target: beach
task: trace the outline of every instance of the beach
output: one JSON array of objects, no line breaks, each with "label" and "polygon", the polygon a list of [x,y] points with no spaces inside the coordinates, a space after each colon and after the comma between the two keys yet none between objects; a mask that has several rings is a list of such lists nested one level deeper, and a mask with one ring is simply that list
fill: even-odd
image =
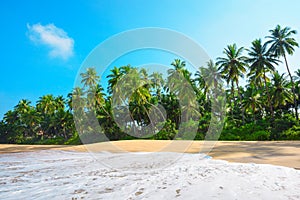
[{"label": "beach", "polygon": [[214,159],[204,154],[192,153],[160,152],[147,153],[143,152],[114,153],[108,152],[99,152],[91,153],[83,151],[71,151],[74,147],[62,150],[57,147],[46,150],[44,146],[40,151],[36,149],[25,152],[8,153],[0,154],[0,193],[1,199],[11,200],[20,199],[36,199],[40,200],[47,199],[114,199],[121,200],[162,199],[166,200],[179,199],[222,199],[226,200],[237,199],[262,199],[295,200],[300,199],[299,191],[300,181],[300,171],[292,168],[266,164],[244,163],[235,163],[222,160]]},{"label": "beach", "polygon": [[[215,159],[225,160],[231,162],[246,163],[269,164],[282,166],[300,169],[300,141],[217,141],[214,145],[210,152],[207,152],[208,155]],[[154,152],[161,151],[185,153],[201,153],[203,145],[203,141],[177,141],[155,140],[129,140],[125,141],[118,141],[84,145],[71,146],[69,145],[24,145],[4,144],[0,144],[0,154],[7,153],[26,152],[30,151],[53,150],[77,151],[81,152],[90,151],[99,152],[103,151],[115,153],[120,152]]]},{"label": "beach", "polygon": [[[134,141],[120,141],[73,146],[59,145],[16,145],[4,144],[0,145],[0,193],[1,199],[11,200],[18,199],[70,199],[74,200],[81,199],[124,199],[128,200],[151,199],[162,199],[166,200],[179,199],[222,199],[226,200],[235,199],[262,199],[295,200],[300,199],[299,190],[300,185],[299,154],[300,143],[296,141],[266,142],[220,142],[206,144],[202,141],[163,141],[138,140]],[[214,148],[210,151],[202,147],[210,147],[214,144]]]}]

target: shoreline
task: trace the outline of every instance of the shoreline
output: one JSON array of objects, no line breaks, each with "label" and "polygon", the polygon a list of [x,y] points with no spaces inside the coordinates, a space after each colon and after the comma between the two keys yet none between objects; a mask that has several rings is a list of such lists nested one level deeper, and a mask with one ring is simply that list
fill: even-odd
[{"label": "shoreline", "polygon": [[300,170],[300,141],[216,141],[213,149],[209,151],[214,142],[210,141],[180,141],[176,140],[172,141],[166,140],[126,140],[122,141],[107,142],[84,145],[34,145],[0,144],[0,154],[10,153],[27,152],[46,150],[61,150],[65,151],[92,152],[98,152],[105,151],[114,153],[119,152],[168,152],[191,153],[196,153],[203,152],[215,159],[225,160],[230,162],[245,163],[268,164],[276,165],[294,168]]}]

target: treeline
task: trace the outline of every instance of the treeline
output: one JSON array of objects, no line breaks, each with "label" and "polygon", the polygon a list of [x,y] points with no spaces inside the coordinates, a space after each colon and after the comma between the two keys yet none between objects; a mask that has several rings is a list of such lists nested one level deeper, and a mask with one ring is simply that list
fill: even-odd
[{"label": "treeline", "polygon": [[[226,114],[225,121],[220,140],[300,140],[300,129],[297,109],[300,102],[300,68],[292,76],[288,63],[287,56],[293,54],[298,44],[294,38],[296,31],[287,27],[283,28],[278,25],[270,31],[270,35],[266,37],[266,43],[261,39],[257,39],[252,42],[250,48],[239,47],[235,44],[229,45],[224,49],[222,57],[216,58],[216,61],[209,61],[206,66],[200,66],[198,71],[194,74],[187,70],[185,61],[176,59],[171,63],[172,67],[168,72],[165,79],[162,74],[157,72],[148,75],[148,70],[135,68],[130,66],[114,67],[107,76],[108,88],[104,89],[100,84],[100,78],[94,68],[88,68],[85,72],[80,74],[82,79],[82,87],[76,87],[65,99],[61,96],[46,95],[40,98],[34,107],[28,100],[21,100],[12,110],[7,112],[0,124],[0,142],[5,143],[76,144],[80,143],[79,134],[83,138],[91,134],[104,134],[110,140],[143,138],[154,139],[186,139],[177,133],[180,126],[188,127],[197,126],[196,140],[201,140],[205,138],[211,121],[212,102],[219,97],[212,95],[216,89],[222,90],[223,84],[227,86],[225,92],[227,98],[225,108]],[[122,86],[122,94],[129,90],[136,82],[148,80],[135,90],[128,94],[126,105],[129,111],[129,117],[122,120],[123,125],[116,123],[114,113],[114,102],[118,101],[116,94],[119,82],[125,77],[129,79]],[[181,108],[176,90],[170,90],[170,84],[175,89],[174,85],[183,83],[171,81],[176,74],[184,78],[191,87],[198,107]],[[151,125],[151,109],[159,104],[164,107],[165,113],[158,116],[164,118],[165,123],[157,124],[162,129],[157,133],[140,133],[138,127],[145,127]],[[85,116],[95,116],[98,125],[103,132],[98,132]],[[193,116],[182,124],[183,113],[195,113],[200,120],[193,120]],[[285,65],[287,73],[279,74],[278,70],[279,65]],[[241,86],[240,81],[243,77],[247,85]],[[126,111],[119,110],[119,114],[126,113]],[[128,131],[135,133],[127,135]]]}]

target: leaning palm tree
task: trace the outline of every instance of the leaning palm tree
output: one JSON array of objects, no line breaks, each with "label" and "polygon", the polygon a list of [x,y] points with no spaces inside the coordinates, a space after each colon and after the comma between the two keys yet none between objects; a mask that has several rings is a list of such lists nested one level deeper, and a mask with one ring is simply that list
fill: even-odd
[{"label": "leaning palm tree", "polygon": [[269,79],[266,74],[266,73],[270,72],[273,73],[275,69],[274,65],[278,64],[279,60],[274,57],[267,49],[267,45],[266,44],[262,44],[261,39],[257,39],[252,42],[252,45],[248,52],[249,57],[247,61],[248,61],[250,70],[248,77],[250,77],[250,82],[257,86],[257,87],[261,87],[263,85],[262,82],[264,82],[264,85],[267,96],[268,102],[268,104],[270,111],[272,119],[274,118],[274,113],[269,90],[267,83]]},{"label": "leaning palm tree", "polygon": [[299,46],[295,39],[292,36],[297,33],[295,30],[291,30],[291,28],[287,27],[283,28],[282,29],[280,25],[276,25],[275,29],[269,31],[272,35],[265,37],[270,39],[266,43],[271,45],[269,51],[273,54],[278,58],[283,57],[285,62],[286,68],[288,72],[292,86],[293,97],[295,110],[295,115],[297,120],[299,119],[298,117],[297,102],[295,92],[295,88],[293,78],[290,71],[287,60],[287,54],[292,56],[295,50],[294,48]]},{"label": "leaning palm tree", "polygon": [[[242,96],[240,91],[239,82],[239,78],[244,76],[244,74],[246,71],[247,62],[247,57],[243,56],[242,54],[244,49],[243,47],[239,48],[237,48],[236,44],[232,44],[234,45],[229,45],[225,48],[223,52],[225,55],[225,57],[219,57],[217,58],[217,62],[216,64],[220,66],[219,69],[221,73],[224,77],[228,85],[231,81],[231,87],[232,99],[234,99],[234,84],[235,84],[238,91],[240,102],[241,104]],[[244,123],[244,113],[242,113],[243,121]]]}]

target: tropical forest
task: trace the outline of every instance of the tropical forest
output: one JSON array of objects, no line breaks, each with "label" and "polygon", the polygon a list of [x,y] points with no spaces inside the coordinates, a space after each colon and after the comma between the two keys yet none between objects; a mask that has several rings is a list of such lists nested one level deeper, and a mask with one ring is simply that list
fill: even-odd
[{"label": "tropical forest", "polygon": [[[182,136],[178,136],[179,126],[190,127],[197,125],[196,132],[192,139],[197,140],[205,140],[212,120],[212,108],[214,101],[221,101],[223,97],[213,96],[220,91],[225,93],[225,103],[220,105],[224,110],[223,117],[217,118],[223,126],[217,140],[254,140],[300,140],[300,129],[298,107],[300,103],[300,69],[290,72],[289,59],[298,49],[298,44],[295,39],[296,31],[289,27],[284,27],[277,25],[263,38],[254,39],[246,48],[234,43],[224,47],[222,56],[209,61],[203,66],[197,66],[198,70],[194,74],[189,71],[185,60],[176,58],[170,61],[170,68],[167,73],[167,79],[159,72],[150,73],[142,68],[137,68],[127,63],[123,66],[114,67],[105,78],[108,84],[105,88],[100,83],[100,78],[95,68],[91,67],[80,73],[82,87],[75,87],[67,96],[56,96],[49,94],[42,96],[33,104],[30,100],[21,99],[15,107],[5,113],[3,118],[0,122],[0,143],[33,144],[81,144],[84,134],[103,134],[110,140],[150,139],[155,140],[161,140],[186,139]],[[125,77],[129,77],[133,80],[149,80],[133,91],[129,98],[127,106],[130,114],[130,119],[124,118],[124,125],[134,121],[133,125],[140,127],[147,126],[151,122],[149,115],[151,107],[161,105],[165,111],[163,123],[158,125],[162,127],[154,134],[139,136],[135,129],[128,130],[137,133],[132,135],[116,122],[113,111],[114,93],[118,84]],[[180,75],[189,84],[196,102],[195,106],[181,108],[175,84],[183,84],[172,79],[176,75]],[[98,133],[88,121],[84,125],[83,129],[76,120],[81,120],[76,116],[91,115],[96,117],[98,125],[102,131]],[[192,117],[183,123],[182,117],[184,112],[193,113],[198,117]],[[280,73],[278,69],[284,67],[284,73]],[[123,86],[124,92],[130,90]],[[176,89],[171,90],[171,86]]]}]

